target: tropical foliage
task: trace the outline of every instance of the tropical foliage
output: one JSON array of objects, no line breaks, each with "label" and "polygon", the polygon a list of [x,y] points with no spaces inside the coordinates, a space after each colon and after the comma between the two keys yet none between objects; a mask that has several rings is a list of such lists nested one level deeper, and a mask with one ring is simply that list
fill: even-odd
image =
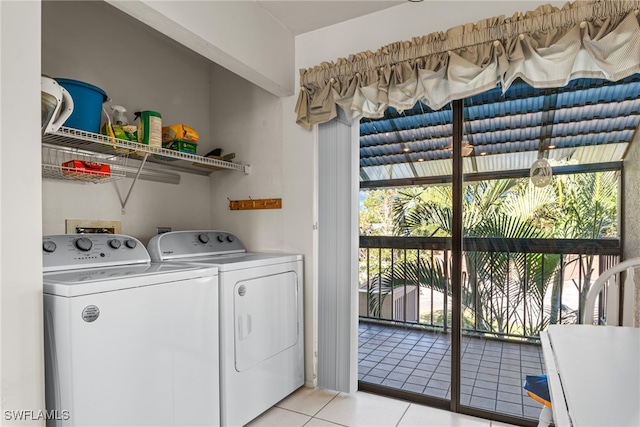
[{"label": "tropical foliage", "polygon": [[[616,236],[617,232],[618,176],[616,172],[597,173],[570,175],[556,178],[558,198],[562,207],[562,215],[557,222],[557,226],[553,233],[555,238],[571,238],[594,239]],[[595,256],[591,255],[575,259],[581,272],[582,282],[575,284],[579,292],[581,301],[580,310],[576,315],[581,318],[583,305],[590,287],[595,269]],[[555,321],[558,305],[558,291],[553,294],[551,320]]]},{"label": "tropical foliage", "polygon": [[[465,185],[463,196],[463,227],[465,237],[508,239],[598,238],[616,235],[617,207],[617,175],[612,172],[555,176],[552,185],[542,188],[531,186],[528,179],[508,179],[476,182]],[[465,268],[462,295],[463,314],[473,322],[473,329],[492,333],[536,336],[551,323],[574,321],[578,313],[560,306],[561,263],[580,262],[582,283],[575,283],[582,296],[586,295],[593,270],[594,256],[569,261],[553,254],[536,254],[514,251],[496,250],[464,251]],[[392,203],[393,233],[398,236],[451,237],[452,213],[452,191],[450,186],[437,186],[408,188],[395,192],[385,190],[386,218]],[[425,256],[405,251],[404,256],[396,256],[396,261],[382,265],[380,254],[378,275],[369,279],[369,290],[375,290],[377,297],[369,299],[369,312],[380,313],[381,295],[387,295],[398,286],[416,285],[450,295],[447,270],[450,260],[443,252],[433,256]],[[545,306],[545,296],[551,293],[551,302]]]}]

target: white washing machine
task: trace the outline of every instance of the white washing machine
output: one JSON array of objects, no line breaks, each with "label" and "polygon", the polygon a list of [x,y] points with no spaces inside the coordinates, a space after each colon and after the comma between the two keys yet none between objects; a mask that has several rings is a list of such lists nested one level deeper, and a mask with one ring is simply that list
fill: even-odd
[{"label": "white washing machine", "polygon": [[220,328],[221,422],[223,426],[242,426],[272,407],[276,403],[304,384],[303,310],[303,263],[301,255],[259,253],[248,253],[239,238],[229,232],[214,231],[186,231],[170,232],[153,237],[147,246],[153,261],[178,261],[192,264],[214,266],[218,267],[220,298]]},{"label": "white washing machine", "polygon": [[129,236],[96,234],[92,235],[57,235],[43,237],[45,358],[47,425],[76,426],[215,426],[220,425],[219,404],[218,292],[217,269],[166,263],[152,264],[145,247],[137,240]]}]

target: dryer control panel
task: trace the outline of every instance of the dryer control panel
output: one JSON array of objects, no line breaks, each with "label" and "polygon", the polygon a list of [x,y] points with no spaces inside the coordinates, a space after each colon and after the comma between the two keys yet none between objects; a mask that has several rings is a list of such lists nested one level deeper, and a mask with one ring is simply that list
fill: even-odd
[{"label": "dryer control panel", "polygon": [[190,231],[181,231],[169,232],[154,236],[149,242],[147,247],[152,260],[159,261],[191,257],[220,255],[246,252],[246,249],[242,242],[233,234],[225,231],[213,230],[194,230]]},{"label": "dryer control panel", "polygon": [[60,235],[44,236],[42,245],[43,257],[43,268],[44,272],[51,271],[85,268],[135,264],[151,262],[149,255],[143,244],[138,240],[130,236],[111,234],[82,234],[72,235]]}]

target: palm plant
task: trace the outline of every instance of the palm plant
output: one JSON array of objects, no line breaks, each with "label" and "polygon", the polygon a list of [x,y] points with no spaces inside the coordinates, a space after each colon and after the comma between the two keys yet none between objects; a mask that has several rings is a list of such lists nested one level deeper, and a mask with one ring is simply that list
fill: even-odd
[{"label": "palm plant", "polygon": [[[527,179],[510,179],[479,182],[465,185],[463,197],[463,226],[465,237],[494,238],[579,238],[594,239],[616,235],[617,185],[617,172],[603,172],[599,173],[556,176],[549,187],[537,188],[530,185]],[[576,286],[582,300],[586,297],[594,271],[595,255],[582,256],[577,259],[563,259],[560,255],[526,253],[526,250],[505,252],[495,248],[489,251],[464,251],[465,267],[462,294],[463,313],[473,319],[474,329],[500,334],[516,333],[527,336],[536,336],[551,323],[571,323],[582,314],[582,302],[576,311],[560,305],[563,280],[560,266],[568,267],[570,263],[578,263],[582,280]],[[395,196],[393,206],[394,234],[402,236],[451,237],[452,211],[452,194],[450,186],[433,186],[425,188],[411,188],[401,191]],[[405,253],[404,259],[387,264],[370,283],[377,296],[370,299],[370,312],[376,316],[385,297],[399,286],[418,286],[451,295],[447,271],[449,261],[444,251],[427,257]],[[550,308],[543,305],[544,295],[551,293]]]},{"label": "palm plant", "polygon": [[[525,251],[503,252],[497,250],[488,252],[484,251],[465,251],[465,257],[470,279],[469,284],[474,291],[481,293],[481,297],[475,307],[479,322],[487,330],[501,334],[514,332],[513,327],[521,328],[519,333],[526,336],[536,336],[546,326],[548,317],[543,315],[543,300],[549,286],[562,281],[559,273],[560,259],[559,255],[532,254]],[[550,236],[550,228],[539,225],[548,222],[549,212],[553,209],[554,195],[552,191],[523,185],[518,183],[499,207],[494,214],[485,218],[473,231],[474,237],[498,237],[507,239],[522,238],[546,238]]]},{"label": "palm plant", "polygon": [[[397,235],[430,236],[451,236],[452,230],[452,188],[448,186],[434,186],[426,188],[417,188],[401,191],[394,201],[394,225]],[[488,217],[496,213],[505,200],[511,198],[510,191],[517,185],[517,180],[511,179],[504,180],[482,181],[465,187],[463,198],[463,227],[468,236],[475,236],[474,230]]]},{"label": "palm plant", "polygon": [[[562,212],[554,234],[561,238],[588,239],[597,239],[609,236],[615,236],[617,232],[617,206],[618,172],[599,172],[598,173],[570,175],[557,178],[556,188]],[[580,302],[577,317],[582,318],[583,305],[589,290],[594,270],[595,255],[587,255],[569,262],[578,262],[581,272],[582,282],[575,284],[580,296]],[[558,319],[559,303],[558,293],[554,292],[552,300],[551,321]]]},{"label": "palm plant", "polygon": [[[524,334],[536,334],[547,324],[541,310],[543,297],[550,283],[558,279],[559,257],[537,254],[465,251],[466,279],[463,284],[462,303],[464,310],[471,313],[475,322],[475,329],[501,334],[510,332],[510,325],[518,324]],[[537,189],[524,185],[516,179],[476,182],[465,187],[463,198],[463,226],[467,237],[540,238],[549,236],[549,227],[540,227],[540,223],[549,222],[545,219],[553,204],[555,194],[547,189]],[[451,236],[452,202],[451,188],[446,186],[401,191],[394,204],[394,225],[398,235]],[[450,296],[443,256],[417,260],[413,259],[396,262],[375,280],[372,289],[376,289],[377,298],[370,298],[370,311],[378,314],[383,295],[388,295],[398,285],[412,285],[426,287]]]}]

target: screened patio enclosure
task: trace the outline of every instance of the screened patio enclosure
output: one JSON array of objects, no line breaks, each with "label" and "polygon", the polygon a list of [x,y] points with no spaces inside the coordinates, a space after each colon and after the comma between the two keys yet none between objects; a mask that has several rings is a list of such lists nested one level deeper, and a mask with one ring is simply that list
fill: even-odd
[{"label": "screened patio enclosure", "polygon": [[[638,144],[640,116],[640,75],[636,74],[616,82],[594,79],[577,79],[558,89],[535,89],[523,82],[515,82],[504,93],[500,87],[453,103],[435,112],[420,102],[405,112],[389,108],[381,119],[360,119],[360,169],[361,213],[367,194],[375,190],[395,190],[385,206],[390,209],[386,225],[361,226],[359,286],[359,388],[449,408],[448,402],[457,399],[467,413],[524,425],[532,423],[539,413],[539,405],[523,394],[524,375],[543,373],[538,334],[552,323],[576,323],[589,285],[607,268],[620,260],[624,233],[622,228],[624,159],[632,144]],[[558,195],[570,185],[581,186],[585,213],[591,218],[605,218],[598,200],[605,187],[614,192],[607,208],[609,224],[599,223],[597,232],[586,218],[559,234],[551,221],[516,221],[512,205],[496,209],[494,204],[522,196],[521,205],[541,195],[527,189],[532,163],[543,158],[552,166],[553,178],[544,191]],[[454,265],[451,217],[456,211],[462,216],[462,258],[459,266]],[[461,202],[456,204],[451,196],[455,169],[461,169],[463,185]],[[496,197],[485,217],[496,218],[491,228],[474,201],[482,197]],[[460,167],[454,167],[453,141],[455,131],[461,132]],[[459,317],[460,341],[456,342],[456,313]],[[460,274],[460,290],[453,287],[455,274]],[[566,215],[560,210],[546,213],[547,217]],[[404,211],[396,206],[406,196]]]},{"label": "screened patio enclosure", "polygon": [[[640,122],[640,75],[637,74],[617,82],[587,79],[572,80],[566,87],[547,89],[536,89],[523,82],[516,82],[503,94],[500,87],[464,100],[463,165],[466,179],[481,179],[497,177],[528,176],[531,164],[541,156],[558,162],[555,173],[594,170],[618,170]],[[401,112],[389,107],[382,119],[362,119],[360,125],[360,189],[415,185],[447,181],[451,175],[452,113],[450,106],[434,112],[419,102],[412,109]]]}]

